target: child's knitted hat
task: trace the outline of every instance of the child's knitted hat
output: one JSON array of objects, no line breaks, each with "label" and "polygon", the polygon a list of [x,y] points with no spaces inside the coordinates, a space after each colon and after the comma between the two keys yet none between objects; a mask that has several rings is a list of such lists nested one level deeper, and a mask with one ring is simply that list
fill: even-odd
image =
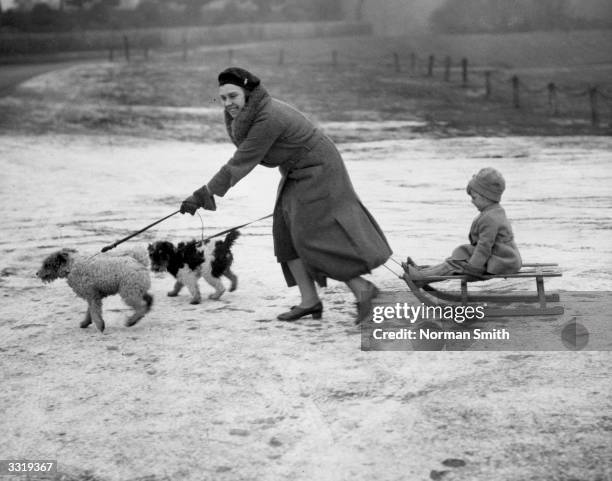
[{"label": "child's knitted hat", "polygon": [[501,173],[495,169],[490,167],[481,169],[476,175],[474,175],[468,184],[466,190],[468,194],[472,190],[480,194],[484,197],[495,202],[499,202],[505,189],[505,181]]}]

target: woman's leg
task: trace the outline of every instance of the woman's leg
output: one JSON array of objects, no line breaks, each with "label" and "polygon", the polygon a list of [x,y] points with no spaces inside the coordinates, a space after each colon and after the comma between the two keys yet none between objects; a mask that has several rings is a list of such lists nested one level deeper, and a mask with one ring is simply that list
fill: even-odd
[{"label": "woman's leg", "polygon": [[371,296],[372,292],[375,287],[372,283],[361,277],[356,277],[346,282],[347,285],[353,293],[355,297],[358,302],[367,299]]},{"label": "woman's leg", "polygon": [[356,277],[346,282],[347,286],[351,289],[357,301],[357,316],[355,320],[355,324],[359,324],[367,319],[372,314],[372,301],[379,293],[378,288],[372,283],[361,277]]},{"label": "woman's leg", "polygon": [[321,301],[320,300],[316,288],[314,280],[307,271],[301,259],[297,258],[286,262],[299,288],[301,296],[301,302],[298,307],[306,308],[311,307]]}]

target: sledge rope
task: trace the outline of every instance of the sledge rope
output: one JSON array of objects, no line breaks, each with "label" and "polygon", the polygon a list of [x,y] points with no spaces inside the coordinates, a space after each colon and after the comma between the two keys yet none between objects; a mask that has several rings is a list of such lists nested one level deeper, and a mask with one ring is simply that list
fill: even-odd
[{"label": "sledge rope", "polygon": [[399,275],[385,264],[383,264],[383,268],[384,267],[388,270],[393,274],[395,278],[399,278],[403,277]]}]

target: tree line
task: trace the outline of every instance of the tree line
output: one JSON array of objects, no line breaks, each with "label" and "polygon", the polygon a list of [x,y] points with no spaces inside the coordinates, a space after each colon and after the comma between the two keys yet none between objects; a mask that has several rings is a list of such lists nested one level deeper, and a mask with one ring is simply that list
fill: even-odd
[{"label": "tree line", "polygon": [[120,0],[60,0],[58,7],[54,8],[43,2],[34,3],[30,0],[17,0],[16,7],[3,11],[0,6],[0,30],[30,32],[57,32],[84,29],[111,29],[180,26],[213,25],[232,23],[338,20],[342,17],[340,0],[252,0],[248,2],[241,0],[227,0],[221,3],[215,2],[218,8],[207,8],[215,0],[143,0],[132,10],[120,9]]},{"label": "tree line", "polygon": [[587,19],[579,15],[579,11],[575,11],[568,0],[449,0],[434,12],[430,18],[430,24],[435,31],[442,33],[490,33],[586,28],[607,28],[612,27],[612,18]]}]

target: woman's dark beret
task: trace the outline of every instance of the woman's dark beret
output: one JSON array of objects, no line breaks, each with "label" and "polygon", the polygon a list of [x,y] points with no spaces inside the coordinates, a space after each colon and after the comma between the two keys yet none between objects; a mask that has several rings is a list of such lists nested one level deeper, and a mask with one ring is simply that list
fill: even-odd
[{"label": "woman's dark beret", "polygon": [[227,84],[232,84],[243,88],[248,91],[251,91],[260,84],[260,79],[249,71],[238,67],[230,67],[221,72],[218,77],[219,85],[220,86]]}]

